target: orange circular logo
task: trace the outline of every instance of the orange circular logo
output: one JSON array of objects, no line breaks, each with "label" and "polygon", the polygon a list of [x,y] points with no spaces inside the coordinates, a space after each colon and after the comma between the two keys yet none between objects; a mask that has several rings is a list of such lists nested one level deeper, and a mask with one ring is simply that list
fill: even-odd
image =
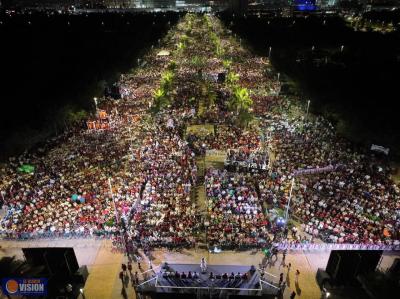
[{"label": "orange circular logo", "polygon": [[6,285],[6,289],[8,293],[12,294],[17,292],[18,290],[18,282],[15,280],[11,279],[7,281]]}]

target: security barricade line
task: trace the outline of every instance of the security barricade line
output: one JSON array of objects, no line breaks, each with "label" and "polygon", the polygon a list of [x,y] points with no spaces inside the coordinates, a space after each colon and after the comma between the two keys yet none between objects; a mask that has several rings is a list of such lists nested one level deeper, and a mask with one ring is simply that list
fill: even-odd
[{"label": "security barricade line", "polygon": [[325,243],[321,244],[313,243],[297,243],[293,244],[287,243],[280,243],[275,246],[281,250],[289,250],[293,251],[300,250],[355,250],[372,250],[395,251],[400,251],[400,245],[373,244],[362,244],[340,243],[342,244],[334,243]]}]

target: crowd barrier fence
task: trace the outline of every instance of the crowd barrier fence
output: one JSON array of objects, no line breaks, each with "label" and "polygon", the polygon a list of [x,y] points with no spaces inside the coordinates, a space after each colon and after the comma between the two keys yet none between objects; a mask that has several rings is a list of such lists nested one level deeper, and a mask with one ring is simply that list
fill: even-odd
[{"label": "crowd barrier fence", "polygon": [[[394,244],[390,245],[386,244],[363,244],[341,243],[302,243],[283,242],[274,244],[281,251],[287,250],[290,251],[315,251],[338,250],[372,250],[395,251],[400,251],[400,244]],[[82,238],[93,239],[111,239],[114,237],[119,237],[119,232],[114,232],[99,231],[91,233],[87,232],[79,233],[75,232],[65,233],[46,232],[42,233],[31,233],[23,232],[25,233],[9,232],[0,232],[0,239],[5,240],[25,241],[32,240],[39,240],[74,239],[78,239]],[[260,249],[262,248],[262,244],[252,246],[245,246],[241,249],[249,250],[255,246]]]},{"label": "crowd barrier fence", "polygon": [[35,232],[36,233],[22,232],[0,232],[0,239],[5,240],[13,240],[20,241],[29,240],[52,239],[50,240],[59,239],[78,239],[83,238],[105,239],[110,238],[114,236],[118,236],[120,232],[114,232],[98,231],[93,233],[85,232],[71,232],[67,233],[53,232],[45,232],[41,233]]},{"label": "crowd barrier fence", "polygon": [[312,250],[318,251],[331,250],[372,250],[395,251],[400,251],[400,244],[393,245],[379,244],[365,244],[331,243],[278,243],[276,247],[280,250],[300,251],[305,250],[313,251]]}]

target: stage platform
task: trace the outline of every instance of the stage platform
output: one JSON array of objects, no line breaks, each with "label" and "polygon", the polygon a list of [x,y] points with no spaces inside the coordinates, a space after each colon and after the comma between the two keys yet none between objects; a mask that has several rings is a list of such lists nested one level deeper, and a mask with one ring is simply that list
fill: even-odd
[{"label": "stage platform", "polygon": [[[211,265],[208,266],[206,273],[201,273],[200,265],[192,264],[169,264],[157,274],[156,287],[159,288],[187,288],[185,287],[194,288],[233,289],[237,290],[244,289],[242,290],[261,291],[260,275],[258,271],[250,272],[250,266]],[[188,273],[189,271],[192,273],[196,272],[200,276],[196,279],[184,279],[172,277],[166,277],[165,271],[171,272]],[[232,272],[236,275],[238,273],[242,274],[247,273],[247,279],[236,278],[232,279],[222,279],[222,274],[227,273],[229,277]],[[214,279],[209,278],[211,272],[213,273]]]},{"label": "stage platform", "polygon": [[[144,294],[149,295],[153,298],[167,298],[180,297],[185,294],[189,298],[194,296],[198,298],[226,298],[239,296],[242,297],[260,297],[269,298],[269,296],[276,296],[279,292],[279,287],[269,284],[261,277],[260,272],[250,265],[208,265],[205,273],[201,273],[200,264],[174,264],[164,263],[158,270],[153,277],[143,284],[138,287],[137,292]],[[196,273],[199,277],[185,278],[175,276],[176,271],[180,274],[184,272],[186,277],[190,271],[192,275]],[[209,278],[212,271],[214,278]],[[225,272],[229,278],[224,278]],[[235,277],[231,277],[233,272]]]}]

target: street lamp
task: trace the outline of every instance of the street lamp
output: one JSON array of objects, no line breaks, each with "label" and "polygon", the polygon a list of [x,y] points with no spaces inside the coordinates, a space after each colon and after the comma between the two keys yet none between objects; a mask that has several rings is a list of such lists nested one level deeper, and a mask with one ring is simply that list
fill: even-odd
[{"label": "street lamp", "polygon": [[272,47],[270,45],[269,50],[268,58],[272,57],[271,56]]},{"label": "street lamp", "polygon": [[97,97],[94,97],[93,99],[95,104],[96,110],[97,112],[98,106],[97,108],[98,102],[98,101]]},{"label": "street lamp", "polygon": [[113,192],[112,190],[111,177],[109,177],[108,180],[110,192],[113,203],[114,210],[116,219],[118,224],[119,224],[120,220],[119,222],[119,217],[115,201]]},{"label": "street lamp", "polygon": [[203,143],[202,146],[203,151],[204,155],[203,157],[205,158],[203,158],[204,172],[206,169],[206,155],[207,151],[206,149],[207,147],[205,143]]},{"label": "street lamp", "polygon": [[133,160],[134,158],[133,151],[134,153],[133,146],[133,140],[131,132],[131,128],[129,127],[128,127],[130,142],[131,153],[132,155],[131,159]]},{"label": "street lamp", "polygon": [[206,243],[207,249],[207,262],[210,263],[210,249],[208,245],[208,228],[210,224],[207,218],[204,222],[205,230]]},{"label": "street lamp", "polygon": [[308,115],[310,103],[310,100],[308,100],[307,104],[306,115],[306,119],[308,119]]},{"label": "street lamp", "polygon": [[285,216],[285,222],[286,226],[288,224],[289,208],[291,200],[294,184],[295,178],[293,177],[291,182],[291,186],[290,190],[289,197],[286,209]]},{"label": "street lamp", "polygon": [[280,78],[280,73],[278,71],[277,78],[278,82]]}]

